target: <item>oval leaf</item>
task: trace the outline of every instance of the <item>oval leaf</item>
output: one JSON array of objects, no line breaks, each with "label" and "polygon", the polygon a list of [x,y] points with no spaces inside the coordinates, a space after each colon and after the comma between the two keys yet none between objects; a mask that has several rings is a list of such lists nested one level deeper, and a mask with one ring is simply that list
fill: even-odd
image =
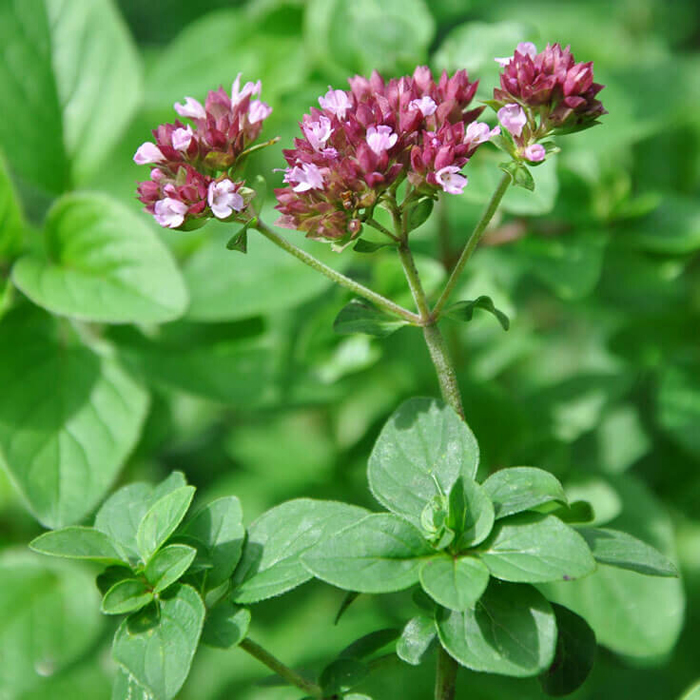
[{"label": "oval leaf", "polygon": [[132,579],[127,579],[118,582],[109,589],[103,598],[101,608],[102,612],[106,614],[126,614],[140,609],[149,603],[153,598],[153,593],[146,585],[143,581]]},{"label": "oval leaf", "polygon": [[474,435],[457,413],[443,402],[428,398],[413,398],[402,404],[389,419],[380,433],[369,460],[368,474],[370,487],[374,496],[382,505],[420,527],[422,510],[437,496],[447,496],[461,474],[473,479],[478,468],[479,450]]},{"label": "oval leaf", "polygon": [[415,666],[420,665],[433,644],[437,636],[437,632],[434,619],[423,615],[418,615],[410,620],[406,625],[397,643],[396,650],[397,655],[405,662]]},{"label": "oval leaf", "polygon": [[445,310],[444,315],[456,321],[468,322],[472,320],[474,311],[477,307],[492,314],[499,322],[504,330],[509,330],[510,322],[508,316],[504,313],[496,308],[492,300],[489,296],[483,295],[474,300],[467,300],[458,302],[452,305]]},{"label": "oval leaf", "polygon": [[17,261],[11,273],[14,284],[35,303],[56,314],[89,321],[112,323],[159,323],[175,319],[183,314],[187,305],[187,294],[182,277],[170,253],[148,226],[142,216],[105,196],[85,193],[65,196],[56,203],[48,215],[45,227],[46,258],[31,253]]},{"label": "oval leaf", "polygon": [[515,467],[499,470],[493,474],[482,484],[494,505],[496,519],[501,518],[553,501],[566,505],[567,499],[562,486],[556,477],[544,470],[531,467]]},{"label": "oval leaf", "polygon": [[153,593],[157,594],[179,579],[185,573],[192,563],[197,553],[195,548],[180,544],[174,544],[165,547],[156,553],[149,562],[144,571],[145,576],[153,588]]},{"label": "oval leaf", "polygon": [[93,560],[103,563],[122,563],[122,558],[111,539],[103,533],[93,528],[78,526],[70,526],[56,531],[44,533],[30,542],[29,547],[35,551],[45,554],[69,558]]},{"label": "oval leaf", "polygon": [[575,530],[563,523],[557,517],[530,513],[522,513],[498,522],[490,538],[480,547],[478,554],[493,576],[508,581],[533,583],[560,580],[568,581],[588,575],[596,569],[596,563],[586,542]]},{"label": "oval leaf", "polygon": [[237,645],[244,639],[247,633],[251,618],[251,614],[248,609],[237,605],[227,597],[208,611],[206,620],[202,634],[202,642],[213,647],[227,649]]},{"label": "oval leaf", "polygon": [[449,507],[448,524],[453,531],[457,533],[457,550],[480,544],[491,532],[494,522],[494,507],[484,488],[471,479],[462,476],[453,486],[449,496]]},{"label": "oval leaf", "polygon": [[398,591],[417,583],[420,566],[433,551],[425,541],[418,530],[405,520],[390,514],[373,514],[339,532],[308,551],[302,558],[304,565],[318,578],[344,589],[368,593],[381,593]]},{"label": "oval leaf", "polygon": [[557,636],[555,617],[547,600],[532,586],[509,584],[493,581],[474,609],[459,612],[438,609],[437,625],[440,641],[447,651],[461,664],[473,670],[518,677],[535,676],[549,667],[554,656]]},{"label": "oval leaf", "polygon": [[489,579],[489,572],[486,566],[480,561],[472,557],[436,557],[425,563],[420,571],[420,579],[423,589],[439,604],[451,610],[463,611],[474,606],[486,589]]},{"label": "oval leaf", "polygon": [[339,334],[348,334],[361,333],[378,337],[387,337],[402,327],[410,324],[399,318],[388,315],[368,302],[361,300],[353,300],[340,311],[333,324],[334,331]]}]

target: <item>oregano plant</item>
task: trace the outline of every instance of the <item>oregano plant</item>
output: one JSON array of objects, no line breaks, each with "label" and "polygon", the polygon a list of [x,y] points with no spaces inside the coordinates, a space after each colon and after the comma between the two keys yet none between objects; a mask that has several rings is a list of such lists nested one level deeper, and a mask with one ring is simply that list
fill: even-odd
[{"label": "oregano plant", "polygon": [[[56,329],[46,313],[36,310],[32,324],[7,314],[25,353],[0,368],[3,384],[28,413],[39,410],[36,424],[11,434],[0,422],[0,448],[34,515],[50,529],[30,542],[34,552],[96,563],[102,613],[120,620],[111,645],[117,668],[113,699],[171,700],[181,690],[200,644],[249,653],[305,698],[368,700],[362,683],[392,662],[434,667],[436,700],[456,699],[459,668],[519,678],[538,677],[545,694],[568,695],[584,683],[594,663],[597,641],[589,622],[561,602],[566,585],[613,567],[656,577],[677,577],[676,567],[654,547],[624,531],[594,525],[595,511],[585,498],[573,497],[550,471],[536,466],[504,466],[485,476],[480,466],[479,436],[472,431],[442,322],[470,323],[475,315],[490,314],[498,331],[509,331],[510,321],[489,294],[457,299],[460,278],[511,186],[535,190],[534,170],[566,148],[570,135],[594,126],[605,113],[591,63],[577,63],[568,47],[521,42],[501,64],[500,82],[484,105],[475,99],[478,84],[464,69],[437,77],[425,65],[402,77],[386,79],[378,72],[349,78],[349,90],[330,87],[300,122],[301,132],[284,152],[283,187],[274,190],[278,220],[269,223],[265,179],[245,180],[245,165],[278,138],[261,136],[272,107],[261,100],[261,83],[234,78],[230,92],[222,88],[175,104],[178,120],[158,126],[133,156],[136,164],[150,166],[150,177],[137,186],[147,213],[173,237],[215,220],[229,226],[230,239],[220,256],[249,255],[248,240],[258,235],[353,295],[329,322],[340,335],[386,338],[402,328],[422,337],[434,367],[440,397],[412,397],[395,407],[366,458],[369,496],[363,505],[343,502],[340,487],[331,500],[303,496],[277,504],[245,527],[244,506],[233,493],[194,506],[195,489],[177,469],[155,486],[141,481],[120,486],[99,506],[91,526],[75,525],[97,506],[134,441],[146,413],[147,395],[118,361],[96,327],[127,323],[149,326],[177,318],[187,305],[187,294],[167,248],[137,215],[93,194],[74,194],[54,205],[46,219],[46,253],[28,253],[13,263],[12,282],[36,307],[80,323]],[[352,615],[357,597],[409,592],[413,610],[397,628],[373,630],[343,649],[328,649],[324,663],[313,675],[283,663],[283,649],[268,650],[247,634],[260,606],[315,578],[345,592],[336,622]],[[503,152],[496,188],[439,290],[429,290],[415,254],[414,232],[469,186],[469,160],[487,143]],[[403,271],[412,306],[401,291],[393,298],[326,263],[275,228],[291,229],[337,252],[395,255]],[[47,425],[61,430],[52,440],[85,465],[102,460],[101,482],[85,477],[66,490],[43,452],[30,447]],[[35,488],[37,473],[56,478],[56,496]],[[47,382],[69,387],[37,409]],[[81,453],[76,435],[92,434],[91,454]],[[21,391],[11,377],[38,367]],[[107,393],[120,397],[120,407],[105,409]],[[117,261],[110,253],[115,246],[124,249]],[[16,465],[31,462],[29,473]],[[87,407],[77,399],[88,392]]]}]

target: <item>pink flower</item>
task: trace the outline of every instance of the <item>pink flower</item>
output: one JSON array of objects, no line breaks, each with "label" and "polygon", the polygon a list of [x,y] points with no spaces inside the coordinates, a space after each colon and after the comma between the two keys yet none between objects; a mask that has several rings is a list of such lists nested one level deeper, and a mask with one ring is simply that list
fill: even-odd
[{"label": "pink flower", "polygon": [[154,214],[155,219],[161,226],[171,228],[177,228],[183,224],[188,208],[186,204],[176,199],[167,197],[155,203]]},{"label": "pink flower", "polygon": [[294,184],[293,191],[298,192],[304,192],[313,189],[323,189],[324,185],[323,176],[320,169],[312,163],[305,163],[300,166],[296,166],[286,171],[284,181],[291,184]]},{"label": "pink flower", "polygon": [[330,85],[328,91],[325,96],[317,98],[321,108],[337,116],[339,120],[343,120],[347,112],[351,107],[351,101],[347,93],[342,90],[333,90]]},{"label": "pink flower", "polygon": [[499,110],[497,115],[499,120],[502,124],[512,135],[517,137],[521,135],[523,128],[527,122],[527,117],[524,111],[520,105],[513,103],[504,106]]},{"label": "pink flower", "polygon": [[265,103],[258,100],[253,100],[250,104],[248,115],[248,119],[250,123],[255,123],[260,122],[267,118],[272,112],[272,108]]},{"label": "pink flower", "polygon": [[329,138],[333,131],[330,119],[325,116],[320,116],[317,121],[305,121],[302,127],[307,139],[315,151],[319,151],[323,149],[324,145]]},{"label": "pink flower", "polygon": [[368,145],[375,154],[379,155],[393,147],[396,143],[398,138],[397,134],[393,132],[390,126],[382,125],[376,127],[372,126],[368,127],[366,134],[366,141]]},{"label": "pink flower", "polygon": [[492,129],[491,130],[488,124],[480,122],[473,122],[467,126],[464,142],[472,146],[477,146],[500,134],[500,128],[497,126]]},{"label": "pink flower", "polygon": [[208,189],[207,200],[213,214],[220,219],[225,219],[232,215],[233,211],[239,212],[246,206],[242,196],[238,193],[241,183],[234,184],[229,178],[224,180],[211,182]]},{"label": "pink flower", "polygon": [[419,110],[424,117],[431,116],[437,109],[437,105],[431,97],[426,95],[421,98],[413,100],[408,104],[409,108]]},{"label": "pink flower", "polygon": [[193,137],[193,133],[192,129],[189,125],[185,128],[179,128],[173,131],[171,139],[172,139],[172,147],[179,151],[186,151],[189,147]]},{"label": "pink flower", "polygon": [[[519,53],[524,56],[528,56],[532,59],[537,54],[537,50],[535,44],[531,42],[522,42],[517,45],[516,50]],[[510,57],[502,58],[493,59],[503,67],[507,67],[515,57],[513,56]]]},{"label": "pink flower", "polygon": [[154,144],[150,142],[144,142],[137,150],[133,158],[134,162],[139,165],[165,162],[165,157],[159,148]]},{"label": "pink flower", "polygon": [[248,82],[244,85],[243,89],[240,89],[240,85],[241,73],[238,73],[232,85],[231,94],[231,108],[233,109],[245,100],[245,98],[259,94],[261,91],[261,81],[258,80],[256,83]]},{"label": "pink flower", "polygon": [[174,109],[180,116],[193,119],[206,119],[206,113],[203,106],[198,101],[191,97],[185,97],[185,104],[174,103]]},{"label": "pink flower", "polygon": [[435,172],[435,179],[445,192],[452,194],[462,194],[464,188],[468,183],[468,179],[459,173],[459,168],[455,166],[446,166]]},{"label": "pink flower", "polygon": [[545,147],[538,143],[527,146],[524,150],[523,154],[526,159],[531,162],[540,162],[544,160],[546,155]]}]

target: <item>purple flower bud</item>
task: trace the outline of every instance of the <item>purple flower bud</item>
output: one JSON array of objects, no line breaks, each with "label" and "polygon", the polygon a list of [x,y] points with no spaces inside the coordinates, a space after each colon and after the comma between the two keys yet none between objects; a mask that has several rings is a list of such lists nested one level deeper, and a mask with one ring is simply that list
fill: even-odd
[{"label": "purple flower bud", "polygon": [[544,147],[540,144],[532,144],[525,148],[523,154],[526,159],[531,162],[540,162],[544,160],[546,155],[546,151]]},{"label": "purple flower bud", "polygon": [[181,226],[184,221],[188,208],[186,204],[178,200],[168,197],[155,202],[154,217],[158,224],[164,227],[175,228]]},{"label": "purple flower bud", "polygon": [[333,90],[330,85],[328,91],[325,96],[317,98],[322,109],[332,113],[343,121],[347,112],[351,107],[352,104],[350,98],[346,92],[342,90]]},{"label": "purple flower bud", "polygon": [[173,148],[179,151],[186,151],[189,147],[193,137],[193,131],[189,125],[185,128],[178,128],[173,131],[171,139]]},{"label": "purple flower bud", "polygon": [[227,178],[223,180],[211,182],[208,189],[207,199],[209,206],[216,217],[220,219],[226,219],[235,211],[239,212],[246,206],[242,196],[236,191],[241,184],[237,185]]},{"label": "purple flower bud", "polygon": [[180,116],[193,119],[206,119],[206,113],[204,107],[198,101],[191,97],[185,97],[185,104],[174,103],[174,109]]},{"label": "purple flower bud", "polygon": [[396,144],[398,137],[392,130],[390,126],[382,125],[376,127],[372,126],[368,127],[366,134],[366,143],[375,154],[380,155],[391,148]]},{"label": "purple flower bud", "polygon": [[435,179],[445,192],[452,194],[461,194],[468,183],[468,179],[459,173],[460,168],[453,166],[446,166],[435,172]]},{"label": "purple flower bud", "polygon": [[304,192],[313,189],[317,189],[322,190],[324,186],[323,176],[321,171],[314,163],[305,163],[300,166],[296,166],[292,168],[288,168],[285,174],[284,182],[294,184],[293,191],[298,192]]},{"label": "purple flower bud", "polygon": [[165,161],[165,157],[159,148],[151,142],[144,142],[137,150],[133,158],[134,162],[139,165],[153,163],[161,163]]},{"label": "purple flower bud", "polygon": [[303,131],[307,139],[315,151],[321,151],[325,143],[330,137],[333,131],[329,117],[321,115],[317,121],[305,121],[302,126]]},{"label": "purple flower bud", "polygon": [[253,100],[250,104],[248,115],[248,121],[253,124],[260,122],[267,118],[272,112],[272,108],[265,103],[258,100]]},{"label": "purple flower bud", "polygon": [[425,117],[433,115],[437,109],[437,105],[433,99],[426,95],[419,99],[414,99],[408,103],[409,108],[420,111],[423,116]]},{"label": "purple flower bud", "polygon": [[520,105],[514,103],[503,106],[498,112],[497,116],[502,125],[513,135],[517,137],[521,135],[523,128],[527,122],[527,117],[524,111]]}]

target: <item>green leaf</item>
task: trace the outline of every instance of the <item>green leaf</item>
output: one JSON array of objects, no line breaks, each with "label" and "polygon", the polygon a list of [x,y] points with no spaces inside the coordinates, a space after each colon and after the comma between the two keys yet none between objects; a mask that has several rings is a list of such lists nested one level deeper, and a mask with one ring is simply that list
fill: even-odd
[{"label": "green leaf", "polygon": [[478,466],[479,448],[471,430],[453,410],[443,402],[428,398],[413,398],[405,402],[393,413],[381,431],[370,457],[368,471],[370,488],[375,498],[383,505],[420,528],[423,509],[437,497],[446,496],[461,474],[473,479]]},{"label": "green leaf", "polygon": [[148,563],[151,558],[172,534],[183,519],[190,505],[196,489],[192,486],[183,486],[167,494],[154,503],[145,514],[138,526],[136,537],[137,548],[143,562]]},{"label": "green leaf", "polygon": [[20,252],[24,235],[24,228],[23,217],[17,196],[6,168],[5,160],[0,153],[0,260],[11,258]]},{"label": "green leaf", "polygon": [[184,475],[180,472],[173,472],[163,481],[155,487],[141,482],[135,482],[119,489],[107,499],[98,511],[95,518],[95,528],[106,534],[136,562],[139,557],[136,538],[139,525],[149,508],[161,498],[171,492],[186,485]]},{"label": "green leaf", "polygon": [[70,526],[61,529],[45,533],[36,538],[29,543],[29,547],[39,553],[69,558],[93,560],[103,563],[118,563],[122,562],[122,556],[108,536],[94,528],[78,526]]},{"label": "green leaf", "polygon": [[416,666],[421,664],[432,647],[437,636],[437,632],[434,619],[423,615],[418,615],[410,620],[405,626],[397,643],[396,650],[397,655],[404,661],[409,664]]},{"label": "green leaf", "polygon": [[114,679],[111,700],[153,700],[152,696],[141,686],[137,682],[126,670],[119,668]]},{"label": "green leaf", "polygon": [[429,560],[420,568],[420,579],[423,589],[437,602],[448,609],[462,611],[473,608],[486,589],[489,579],[489,572],[485,565],[479,560],[469,556],[456,558],[447,556],[440,556]]},{"label": "green leaf", "polygon": [[549,510],[550,504],[546,504],[541,511],[555,516],[566,523],[578,524],[583,523],[591,523],[595,518],[595,513],[591,504],[586,501],[578,500],[571,503],[567,506],[561,506],[553,510]]},{"label": "green leaf", "polygon": [[570,581],[592,573],[597,567],[586,541],[574,530],[553,516],[533,513],[522,513],[498,521],[490,538],[479,547],[478,555],[488,567],[492,575],[503,580],[518,582],[542,582],[558,580]]},{"label": "green leaf", "polygon": [[494,522],[494,507],[487,493],[484,488],[471,479],[463,475],[454,484],[449,495],[449,506],[448,525],[457,534],[456,549],[461,549],[481,543],[491,532]]},{"label": "green leaf", "polygon": [[218,603],[208,611],[202,634],[202,642],[210,646],[223,649],[227,649],[237,645],[246,637],[251,618],[249,609],[236,605],[227,597]]},{"label": "green leaf", "polygon": [[415,584],[418,580],[420,566],[433,551],[425,541],[418,530],[406,521],[392,514],[372,514],[342,530],[309,550],[302,558],[304,564],[312,574],[326,582],[344,589],[368,593],[383,593],[401,590]]},{"label": "green leaf", "polygon": [[245,254],[247,253],[247,240],[248,226],[246,225],[229,240],[226,246],[228,250],[236,251]]},{"label": "green leaf", "polygon": [[333,328],[336,333],[345,334],[362,333],[378,337],[386,337],[410,323],[397,317],[390,316],[366,301],[354,299],[340,311],[333,324]]},{"label": "green leaf", "polygon": [[616,530],[601,528],[579,528],[578,532],[582,535],[588,544],[596,561],[608,565],[641,573],[646,575],[668,577],[678,577],[678,571],[671,561],[653,547],[629,534]]},{"label": "green leaf", "polygon": [[350,591],[344,596],[334,619],[334,625],[338,624],[341,618],[353,602],[358,598],[360,594],[356,592]]},{"label": "green leaf", "polygon": [[395,628],[385,628],[370,633],[356,640],[340,652],[339,657],[346,658],[362,659],[375,653],[394,641],[400,635],[400,630]]},{"label": "green leaf", "polygon": [[0,407],[0,463],[10,474],[33,515],[45,526],[55,528],[79,521],[89,513],[104,496],[137,441],[147,409],[148,397],[144,389],[129,376],[114,359],[96,353],[86,347],[70,345],[54,334],[57,330],[44,314],[27,314],[24,308],[3,318],[0,336],[0,385],[4,389]]},{"label": "green leaf", "polygon": [[198,644],[205,616],[205,609],[201,599],[193,588],[180,584],[170,596],[161,596],[159,624],[141,633],[130,632],[128,620],[124,621],[115,634],[112,651],[114,659],[125,669],[157,700],[169,700],[175,696],[187,678],[192,660]]},{"label": "green leaf", "polygon": [[346,692],[359,684],[365,679],[369,672],[369,666],[365,663],[353,658],[340,658],[333,661],[324,668],[319,678],[319,683],[324,693],[324,697],[337,696],[337,694]]},{"label": "green leaf", "polygon": [[427,221],[433,211],[434,201],[431,197],[424,197],[418,201],[408,209],[407,216],[408,227],[407,228],[408,232],[412,231],[420,226]]},{"label": "green leaf", "polygon": [[132,579],[134,575],[130,566],[110,566],[97,576],[96,581],[98,589],[102,594],[104,596],[115,584],[127,579]]},{"label": "green leaf", "polygon": [[501,325],[504,330],[509,330],[510,322],[506,314],[496,308],[492,300],[489,296],[483,295],[473,300],[469,300],[461,301],[451,305],[444,311],[444,315],[454,320],[459,321],[468,322],[472,320],[473,315],[475,308],[480,308],[494,315]]},{"label": "green leaf", "polygon": [[394,242],[380,242],[370,241],[366,239],[359,238],[353,247],[353,250],[358,253],[369,254],[373,253],[385,247],[395,247]]},{"label": "green leaf", "polygon": [[492,581],[486,592],[474,608],[461,612],[439,609],[437,623],[439,638],[446,650],[461,664],[473,670],[518,677],[535,676],[549,667],[554,657],[557,635],[555,617],[547,600],[531,586],[510,584]]},{"label": "green leaf", "polygon": [[673,440],[695,455],[700,455],[700,434],[697,428],[700,417],[700,380],[696,371],[683,370],[676,367],[670,367],[662,371],[657,399],[657,418],[661,426]]},{"label": "green leaf", "polygon": [[523,163],[515,161],[511,161],[499,164],[500,169],[507,173],[511,176],[513,184],[531,192],[535,190],[535,181],[528,167]]},{"label": "green leaf", "polygon": [[143,216],[104,195],[83,193],[67,195],[58,200],[49,213],[45,225],[45,257],[33,253],[19,259],[11,271],[14,284],[35,303],[54,313],[82,320],[110,323],[159,323],[175,319],[184,314],[188,301],[185,285],[171,254],[152,231]]},{"label": "green leaf", "polygon": [[68,189],[71,182],[80,181],[98,168],[129,122],[139,102],[141,91],[140,67],[136,50],[121,17],[110,0],[79,0],[68,2],[49,0],[24,0],[20,2],[5,2],[0,5],[0,42],[5,49],[0,57],[0,93],[3,97],[4,128],[0,137],[0,145],[16,171],[33,184],[55,193]]},{"label": "green leaf", "polygon": [[700,681],[699,681],[686,691],[686,693],[682,696],[681,700],[700,700]]},{"label": "green leaf", "polygon": [[197,542],[204,551],[207,563],[212,565],[207,574],[206,585],[208,589],[213,589],[230,578],[241,556],[245,534],[242,517],[242,511],[239,499],[233,496],[218,499],[208,504],[194,515],[182,528],[182,535]]},{"label": "green leaf", "polygon": [[[82,566],[73,562],[38,556],[28,551],[6,550],[0,554],[0,641],[0,687],[7,698],[28,698],[33,690],[39,690],[47,675],[61,676],[63,672],[91,654],[98,644],[104,620],[99,613],[99,597],[92,575]],[[61,695],[40,697],[66,697]]]},{"label": "green leaf", "polygon": [[339,531],[365,517],[369,513],[365,509],[341,503],[308,499],[296,499],[282,504],[266,512],[250,525],[242,556],[233,577],[233,600],[238,603],[251,603],[282,594],[313,578],[301,561],[301,556],[314,545],[335,539]]},{"label": "green leaf", "polygon": [[553,603],[552,608],[555,614],[558,634],[555,655],[551,666],[539,679],[544,692],[551,696],[563,696],[572,693],[582,685],[592,670],[597,649],[595,634],[586,621],[578,615],[564,607]]},{"label": "green leaf", "polygon": [[144,571],[144,575],[153,588],[153,593],[159,593],[178,580],[185,573],[192,563],[197,553],[195,548],[180,544],[173,544],[160,549],[150,560]]},{"label": "green leaf", "polygon": [[113,615],[130,613],[140,609],[149,603],[153,600],[153,593],[143,581],[134,579],[125,579],[117,583],[108,590],[104,596],[101,607],[102,613]]},{"label": "green leaf", "polygon": [[499,470],[493,474],[484,482],[483,486],[493,503],[496,518],[502,518],[523,511],[532,509],[543,504],[553,502],[567,505],[567,499],[563,488],[558,479],[548,472],[537,468],[529,467],[513,467]]}]

